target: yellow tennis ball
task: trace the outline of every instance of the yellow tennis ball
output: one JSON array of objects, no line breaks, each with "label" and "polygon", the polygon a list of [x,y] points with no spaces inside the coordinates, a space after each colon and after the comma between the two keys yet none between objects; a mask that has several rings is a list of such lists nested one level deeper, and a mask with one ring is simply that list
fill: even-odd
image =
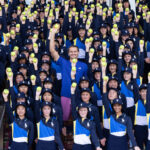
[{"label": "yellow tennis ball", "polygon": [[72,88],[73,86],[75,88],[77,85],[77,83],[73,82],[72,84]]}]

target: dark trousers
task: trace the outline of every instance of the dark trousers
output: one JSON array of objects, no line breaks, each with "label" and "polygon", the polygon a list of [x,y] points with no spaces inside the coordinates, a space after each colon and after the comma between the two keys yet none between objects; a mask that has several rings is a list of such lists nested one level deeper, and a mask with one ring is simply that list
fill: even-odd
[{"label": "dark trousers", "polygon": [[18,143],[20,142],[12,142],[11,145],[11,150],[29,150],[28,144],[24,142]]},{"label": "dark trousers", "polygon": [[38,140],[36,147],[36,150],[56,150],[56,145],[55,141],[46,141]]},{"label": "dark trousers", "polygon": [[74,143],[73,146],[72,150],[93,150],[92,145],[90,144],[83,145],[77,144]]},{"label": "dark trousers", "polygon": [[137,144],[141,149],[142,150],[143,150],[143,145],[146,145],[147,144],[147,140],[148,132],[147,126],[143,126],[137,125],[135,127],[135,134],[134,132]]},{"label": "dark trousers", "polygon": [[146,148],[146,150],[150,150],[150,140],[148,140]]},{"label": "dark trousers", "polygon": [[128,108],[127,109],[126,114],[131,118],[132,124],[134,124],[135,114],[135,106]]},{"label": "dark trousers", "polygon": [[106,150],[107,148],[108,139],[110,134],[110,133],[109,129],[105,129],[104,127],[103,131],[103,135],[106,139],[106,142],[104,148],[102,145],[103,150]]},{"label": "dark trousers", "polygon": [[114,136],[110,134],[108,141],[107,150],[128,150],[128,145],[127,136],[124,136],[120,137]]}]

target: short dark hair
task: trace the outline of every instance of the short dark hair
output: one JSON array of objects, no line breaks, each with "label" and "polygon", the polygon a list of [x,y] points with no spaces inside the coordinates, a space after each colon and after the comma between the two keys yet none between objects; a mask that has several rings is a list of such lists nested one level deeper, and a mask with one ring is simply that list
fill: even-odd
[{"label": "short dark hair", "polygon": [[78,46],[74,45],[71,45],[68,49],[68,53],[71,47],[72,48],[77,48],[78,52],[79,50]]}]

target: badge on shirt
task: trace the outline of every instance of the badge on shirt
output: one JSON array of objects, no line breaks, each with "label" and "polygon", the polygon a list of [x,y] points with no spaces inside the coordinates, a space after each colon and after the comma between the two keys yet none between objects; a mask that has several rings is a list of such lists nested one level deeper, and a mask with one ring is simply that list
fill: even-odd
[{"label": "badge on shirt", "polygon": [[26,123],[25,124],[25,128],[27,128],[28,127]]}]

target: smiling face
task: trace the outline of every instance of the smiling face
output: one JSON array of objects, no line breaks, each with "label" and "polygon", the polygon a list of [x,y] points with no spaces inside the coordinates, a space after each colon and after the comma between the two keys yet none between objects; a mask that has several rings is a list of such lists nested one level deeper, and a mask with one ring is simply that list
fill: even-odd
[{"label": "smiling face", "polygon": [[88,88],[89,86],[89,82],[87,81],[81,81],[80,86],[82,88]]},{"label": "smiling face", "polygon": [[80,117],[85,119],[86,117],[87,119],[88,109],[83,107],[79,109],[79,113]]},{"label": "smiling face", "polygon": [[92,70],[94,70],[99,67],[99,63],[95,61],[93,62],[92,63]]},{"label": "smiling face", "polygon": [[44,83],[44,88],[48,89],[52,89],[53,85],[53,84],[49,82],[45,82],[47,83]]},{"label": "smiling face", "polygon": [[94,76],[97,81],[99,81],[101,78],[101,72],[95,72]]},{"label": "smiling face", "polygon": [[124,57],[124,61],[127,63],[129,63],[131,61],[132,57],[130,54],[126,54]]},{"label": "smiling face", "polygon": [[127,43],[130,47],[132,50],[134,46],[133,41],[129,40]]},{"label": "smiling face", "polygon": [[43,55],[42,57],[42,61],[50,61],[50,56],[46,55]]},{"label": "smiling face", "polygon": [[140,93],[141,98],[144,100],[146,100],[147,93],[147,89],[141,89],[139,93]]},{"label": "smiling face", "polygon": [[22,75],[17,75],[16,78],[16,83],[18,84],[25,79],[23,77]]},{"label": "smiling face", "polygon": [[107,28],[102,27],[101,29],[100,27],[100,32],[103,36],[104,35],[107,33]]},{"label": "smiling face", "polygon": [[110,64],[109,66],[109,70],[112,74],[115,73],[117,69],[117,65],[115,64]]},{"label": "smiling face", "polygon": [[110,91],[109,89],[108,95],[108,99],[112,101],[113,100],[117,98],[118,96],[116,91],[112,89]]},{"label": "smiling face", "polygon": [[131,80],[132,74],[128,72],[124,72],[123,75],[124,80],[127,81]]},{"label": "smiling face", "polygon": [[47,76],[44,72],[41,72],[40,74],[40,78],[41,82],[43,82]]},{"label": "smiling face", "polygon": [[21,92],[25,94],[26,95],[28,91],[28,86],[24,85],[20,85],[22,86],[19,86],[19,92]]},{"label": "smiling face", "polygon": [[73,59],[77,59],[78,57],[79,51],[77,47],[71,46],[68,51],[68,54],[71,60]]},{"label": "smiling face", "polygon": [[81,29],[78,31],[80,38],[84,38],[85,34],[85,29]]},{"label": "smiling face", "polygon": [[45,92],[43,96],[43,100],[47,102],[51,102],[52,100],[52,94],[48,92]]},{"label": "smiling face", "polygon": [[113,108],[115,112],[116,113],[120,113],[122,109],[122,105],[118,104],[114,104],[113,107]]},{"label": "smiling face", "polygon": [[116,90],[118,86],[118,82],[115,80],[110,80],[108,84],[109,88],[116,88]]},{"label": "smiling face", "polygon": [[51,107],[49,106],[44,106],[42,109],[43,114],[45,118],[48,118],[50,115],[51,111]]},{"label": "smiling face", "polygon": [[22,68],[19,69],[19,73],[20,71],[25,77],[27,74],[27,69],[22,67]]},{"label": "smiling face", "polygon": [[91,97],[90,93],[85,91],[86,92],[82,92],[81,97],[82,101],[86,103],[88,103],[89,102]]},{"label": "smiling face", "polygon": [[18,116],[21,117],[25,116],[25,113],[26,111],[24,106],[21,105],[17,107],[17,111],[16,111]]}]

